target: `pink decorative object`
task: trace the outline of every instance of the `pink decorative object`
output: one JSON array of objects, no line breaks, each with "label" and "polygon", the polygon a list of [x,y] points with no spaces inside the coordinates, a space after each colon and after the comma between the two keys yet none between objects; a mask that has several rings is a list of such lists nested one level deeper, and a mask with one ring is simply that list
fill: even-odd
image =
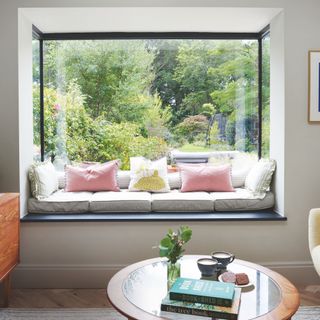
[{"label": "pink decorative object", "polygon": [[55,111],[60,111],[61,109],[61,105],[59,104],[55,104],[54,107]]},{"label": "pink decorative object", "polygon": [[92,165],[85,167],[76,167],[67,165],[65,168],[65,177],[66,181],[65,190],[66,192],[87,191],[120,191],[117,183],[117,179],[118,161],[114,160],[103,164],[98,164]]},{"label": "pink decorative object", "polygon": [[216,192],[231,192],[235,191],[232,186],[231,175],[231,169],[230,165],[217,166],[199,165],[195,166],[185,165],[179,165],[181,176],[182,183],[181,192],[201,191]]}]

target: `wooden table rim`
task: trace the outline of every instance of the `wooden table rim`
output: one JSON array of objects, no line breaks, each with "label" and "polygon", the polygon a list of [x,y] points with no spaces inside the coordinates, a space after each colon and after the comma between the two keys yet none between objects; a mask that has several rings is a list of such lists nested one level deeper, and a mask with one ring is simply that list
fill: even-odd
[{"label": "wooden table rim", "polygon": [[[124,295],[122,290],[123,282],[127,279],[128,275],[139,268],[146,266],[146,265],[166,260],[162,258],[154,258],[132,264],[126,267],[115,274],[110,281],[107,288],[107,297],[113,307],[119,312],[130,320],[168,320],[167,318],[159,317],[142,310],[130,302]],[[241,265],[258,270],[258,271],[262,272],[272,279],[278,286],[280,290],[281,299],[278,305],[269,312],[253,319],[257,320],[289,320],[296,312],[300,304],[300,299],[298,291],[290,281],[278,273],[260,265],[243,260],[235,259],[234,262]],[[185,257],[197,259],[203,257],[209,257],[207,256],[187,255]]]}]

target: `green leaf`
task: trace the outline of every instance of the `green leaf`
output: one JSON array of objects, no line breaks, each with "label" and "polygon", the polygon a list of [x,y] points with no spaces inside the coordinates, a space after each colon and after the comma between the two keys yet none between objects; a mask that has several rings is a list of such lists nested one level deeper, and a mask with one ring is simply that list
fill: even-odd
[{"label": "green leaf", "polygon": [[190,229],[185,229],[181,234],[181,238],[184,242],[188,242],[191,238],[192,234],[192,230]]},{"label": "green leaf", "polygon": [[186,230],[191,229],[187,226],[180,226],[180,229],[179,230],[181,233],[185,231]]},{"label": "green leaf", "polygon": [[172,246],[171,240],[167,237],[166,237],[162,239],[160,243],[160,246],[168,248],[171,248]]},{"label": "green leaf", "polygon": [[166,247],[159,246],[159,253],[160,257],[167,257],[169,252],[169,249]]}]

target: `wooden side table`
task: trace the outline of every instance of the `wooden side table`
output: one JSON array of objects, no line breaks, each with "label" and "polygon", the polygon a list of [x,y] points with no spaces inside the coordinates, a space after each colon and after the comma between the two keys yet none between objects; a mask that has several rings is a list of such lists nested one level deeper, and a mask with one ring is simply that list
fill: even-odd
[{"label": "wooden side table", "polygon": [[4,296],[2,306],[7,307],[9,303],[10,283],[10,276],[11,272],[18,263],[19,261],[19,226],[20,222],[19,203],[19,194],[15,193],[4,193],[0,195],[0,281],[3,285]]}]

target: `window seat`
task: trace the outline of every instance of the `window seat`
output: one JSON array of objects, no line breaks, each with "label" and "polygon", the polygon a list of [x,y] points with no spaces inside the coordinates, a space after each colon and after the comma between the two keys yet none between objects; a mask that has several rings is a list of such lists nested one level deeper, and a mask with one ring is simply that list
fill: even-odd
[{"label": "window seat", "polygon": [[257,198],[244,188],[236,188],[234,192],[181,192],[178,190],[172,190],[167,193],[131,192],[122,188],[120,192],[66,192],[62,189],[55,192],[48,197],[40,200],[31,197],[28,202],[28,213],[52,214],[91,213],[95,214],[102,213],[127,213],[127,214],[164,212],[173,213],[216,212],[226,212],[257,211],[274,208],[274,197],[273,193],[269,191],[263,199]]},{"label": "window seat", "polygon": [[69,221],[73,222],[86,221],[247,221],[263,220],[267,221],[286,220],[286,218],[273,211],[274,203],[274,195],[270,190],[263,199],[254,198],[245,188],[236,188],[234,192],[181,192],[177,190],[172,190],[168,193],[129,192],[126,188],[118,192],[64,192],[63,188],[44,199],[38,200],[30,198],[28,202],[28,215],[22,218],[21,222],[37,222],[50,221],[54,222]]},{"label": "window seat", "polygon": [[170,191],[163,193],[137,192],[129,192],[130,172],[119,170],[117,176],[120,192],[109,191],[93,192],[65,192],[65,172],[58,172],[59,189],[48,196],[39,200],[32,197],[28,199],[28,215],[21,221],[147,221],[188,220],[192,221],[209,220],[287,220],[273,211],[275,200],[273,192],[269,190],[265,193],[256,193],[245,187],[247,170],[232,170],[231,178],[234,192],[181,192],[182,183],[180,173],[176,172],[168,174]]},{"label": "window seat", "polygon": [[112,212],[104,213],[74,213],[70,214],[60,213],[51,214],[45,213],[28,213],[25,217],[21,218],[21,222],[25,223],[32,222],[86,222],[129,221],[137,222],[150,221],[286,221],[287,218],[271,210],[261,210],[259,211],[225,212],[190,212],[186,213],[162,212],[142,212],[144,213],[137,212],[133,214],[131,213],[110,213]]}]

